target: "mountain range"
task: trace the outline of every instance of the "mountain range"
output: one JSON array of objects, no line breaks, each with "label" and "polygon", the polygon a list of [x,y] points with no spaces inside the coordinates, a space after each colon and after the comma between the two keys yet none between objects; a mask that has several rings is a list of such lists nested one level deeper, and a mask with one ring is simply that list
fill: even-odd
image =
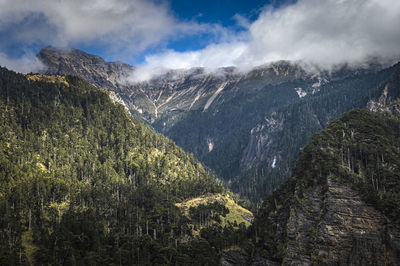
[{"label": "mountain range", "polygon": [[324,128],[329,121],[354,108],[365,107],[370,98],[377,93],[376,88],[392,74],[396,67],[385,67],[377,63],[370,63],[356,68],[344,65],[329,71],[311,71],[299,62],[280,61],[255,68],[247,73],[243,73],[234,68],[222,68],[212,72],[202,68],[186,70],[171,70],[164,74],[155,76],[148,81],[132,82],[131,77],[136,68],[119,62],[106,62],[98,56],[90,55],[75,49],[64,50],[48,46],[39,52],[38,57],[47,67],[43,74],[77,75],[94,85],[114,91],[119,95],[127,109],[134,115],[140,117],[157,131],[170,138],[187,152],[191,153],[205,165],[220,177],[231,190],[256,202],[273,192],[289,175],[302,147],[308,143],[314,133]]},{"label": "mountain range", "polygon": [[[345,66],[329,71],[312,73],[299,63],[282,61],[259,67],[247,73],[238,72],[235,68],[224,68],[212,74],[200,68],[190,70],[172,71],[140,83],[131,83],[130,78],[136,68],[122,63],[108,63],[100,58],[80,51],[47,47],[37,55],[48,68],[41,74],[17,74],[4,68],[0,69],[0,208],[0,264],[9,265],[63,264],[188,265],[400,265],[400,64],[387,67],[375,63],[356,68]],[[256,202],[263,198],[258,206],[242,200],[223,185]]]}]

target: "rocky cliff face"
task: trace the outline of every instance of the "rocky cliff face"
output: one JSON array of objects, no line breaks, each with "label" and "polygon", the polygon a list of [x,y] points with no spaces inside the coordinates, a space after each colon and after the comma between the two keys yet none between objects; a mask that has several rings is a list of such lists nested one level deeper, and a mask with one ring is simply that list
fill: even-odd
[{"label": "rocky cliff face", "polygon": [[293,171],[292,177],[266,200],[256,217],[253,228],[253,237],[259,253],[264,255],[265,259],[273,259],[288,265],[400,265],[400,208],[398,204],[400,197],[400,124],[399,99],[400,85],[399,80],[400,72],[396,71],[389,80],[381,85],[380,92],[370,101],[369,106],[380,107],[370,111],[357,109],[347,113],[338,120],[333,121],[322,131],[314,136],[312,142],[305,147]]},{"label": "rocky cliff face", "polygon": [[345,184],[339,183],[328,177],[326,187],[319,186],[305,191],[303,201],[293,206],[287,226],[287,234],[288,240],[285,260],[287,264],[294,265],[326,264],[333,265],[395,265],[399,263],[400,255],[400,228],[383,214],[362,199],[359,192]]},{"label": "rocky cliff face", "polygon": [[79,75],[91,83],[117,92],[131,113],[140,116],[160,132],[172,139],[187,152],[191,152],[207,166],[221,176],[234,191],[255,200],[270,193],[281,184],[288,174],[301,148],[310,140],[313,133],[323,128],[326,123],[352,108],[365,106],[366,101],[360,101],[374,88],[390,74],[390,70],[379,72],[379,67],[373,67],[362,70],[344,68],[332,73],[321,72],[310,74],[299,65],[290,62],[282,61],[258,67],[247,73],[241,73],[233,68],[224,68],[214,73],[209,73],[200,68],[185,70],[174,70],[145,82],[130,84],[126,83],[127,78],[135,68],[121,63],[108,63],[98,57],[76,50],[61,50],[49,47],[42,50],[38,56],[48,68],[46,73]]},{"label": "rocky cliff face", "polygon": [[396,66],[396,72],[391,78],[391,79],[384,83],[381,88],[383,88],[378,93],[380,95],[370,100],[367,105],[367,108],[370,112],[377,113],[387,112],[396,114],[400,114],[399,100],[400,96],[400,66],[399,68],[400,62]]},{"label": "rocky cliff face", "polygon": [[207,112],[211,105],[215,104],[224,92],[235,84],[241,77],[237,74],[233,73],[227,69],[221,69],[220,75],[212,75],[204,72],[204,69],[194,69],[186,71],[176,71],[154,78],[147,82],[138,83],[131,86],[129,90],[130,92],[127,101],[132,104],[132,108],[136,110],[151,123],[155,125],[161,131],[166,132],[171,128],[179,121],[182,114],[193,111]]},{"label": "rocky cliff face", "polygon": [[269,155],[273,154],[271,151],[275,145],[275,141],[274,137],[278,134],[282,132],[285,121],[285,119],[281,113],[272,112],[269,116],[265,117],[263,121],[250,130],[250,140],[247,146],[244,151],[243,155],[241,159],[241,166],[245,169],[249,169],[261,163],[266,160],[268,160],[271,168],[275,168],[277,160],[281,160],[281,156],[278,150],[273,156],[273,158],[265,158]]}]

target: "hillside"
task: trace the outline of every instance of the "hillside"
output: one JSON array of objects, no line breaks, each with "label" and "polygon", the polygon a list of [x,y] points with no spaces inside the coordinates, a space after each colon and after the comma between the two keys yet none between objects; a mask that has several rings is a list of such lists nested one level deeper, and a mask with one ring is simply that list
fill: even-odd
[{"label": "hillside", "polygon": [[269,194],[285,180],[298,157],[299,150],[310,141],[313,133],[323,129],[327,123],[354,108],[361,108],[365,106],[375,89],[393,73],[394,68],[385,68],[376,64],[351,68],[347,66],[341,66],[331,72],[323,71],[313,73],[307,72],[300,63],[281,61],[258,67],[247,73],[238,72],[235,68],[222,68],[212,74],[201,68],[185,70],[172,70],[166,74],[154,77],[149,81],[131,84],[125,82],[135,69],[131,67],[124,67],[121,71],[115,68],[113,63],[108,63],[96,56],[87,54],[77,50],[66,51],[49,47],[41,50],[38,56],[48,68],[45,73],[56,74],[72,74],[77,75],[98,86],[113,90],[119,94],[131,113],[143,119],[159,132],[170,138],[186,151],[191,153],[205,165],[221,177],[232,190],[246,197],[256,201]]},{"label": "hillside", "polygon": [[265,114],[263,121],[259,122],[251,131],[249,145],[245,148],[246,162],[258,161],[257,166],[249,169],[236,178],[231,184],[230,188],[251,198],[252,194],[259,195],[267,195],[271,193],[289,176],[302,148],[311,141],[313,134],[323,129],[332,120],[339,118],[342,114],[355,108],[365,108],[372,97],[383,92],[383,85],[400,67],[399,63],[390,68],[374,73],[355,74],[338,80],[332,80],[328,83],[320,87],[320,91],[316,94],[297,102],[280,108],[272,112]]},{"label": "hillside", "polygon": [[[214,177],[207,173],[201,164],[168,139],[156,133],[139,120],[128,115],[123,106],[113,103],[109,92],[95,87],[77,77],[65,76],[22,75],[0,68],[0,209],[2,214],[0,218],[0,265],[32,264],[139,264],[215,264],[221,249],[234,243],[234,238],[218,246],[213,243],[218,239],[207,237],[205,233],[208,227],[204,227],[196,237],[189,225],[195,222],[195,217],[188,217],[176,204],[211,193],[221,197],[228,193]],[[212,204],[202,213],[207,217],[221,207],[225,215],[241,207],[231,200],[229,206]],[[222,231],[234,232],[241,220],[230,219],[223,228],[217,223],[212,226]],[[215,219],[220,220],[219,215],[212,215]]]},{"label": "hillside", "polygon": [[[316,265],[398,265],[400,261],[400,174],[400,109],[398,97],[400,91],[399,70],[380,88],[383,93],[369,102],[370,110],[355,109],[345,114],[339,119],[332,122],[322,131],[314,135],[312,141],[302,151],[299,159],[292,172],[292,176],[282,186],[266,199],[255,217],[255,221],[248,234],[252,244],[244,244],[248,251],[273,263]],[[254,261],[253,257],[248,257],[249,261]]]},{"label": "hillside", "polygon": [[[391,76],[378,87],[368,90],[369,95],[361,97],[365,92],[359,92],[359,104],[366,102],[369,110],[356,109],[329,123],[325,129],[314,135],[311,142],[303,148],[289,178],[265,200],[253,219],[251,212],[238,205],[233,196],[191,156],[186,154],[171,141],[153,131],[139,119],[129,115],[123,106],[113,103],[113,93],[93,86],[79,78],[71,76],[20,75],[2,68],[0,72],[0,108],[1,112],[0,143],[0,208],[3,215],[0,219],[0,264],[117,264],[222,265],[337,264],[399,264],[400,236],[400,183],[400,108],[399,104],[400,72],[397,65],[380,75]],[[310,101],[301,103],[309,107],[313,106]]]}]

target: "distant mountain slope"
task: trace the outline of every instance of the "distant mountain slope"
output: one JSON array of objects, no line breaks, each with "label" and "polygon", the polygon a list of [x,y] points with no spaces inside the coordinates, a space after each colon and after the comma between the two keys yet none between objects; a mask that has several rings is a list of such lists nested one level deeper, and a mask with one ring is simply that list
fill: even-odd
[{"label": "distant mountain slope", "polygon": [[[201,213],[202,221],[221,229],[218,222],[230,212],[243,209],[233,201],[233,196],[191,156],[187,155],[170,140],[157,134],[141,121],[128,115],[122,106],[113,103],[107,91],[97,88],[74,76],[22,75],[0,68],[0,265],[32,264],[39,265],[82,264],[139,264],[216,264],[221,247],[217,248],[205,234],[194,237],[192,227],[196,223],[197,215],[187,216],[176,204],[201,196],[229,197],[229,204],[209,202],[199,209],[194,207],[192,213]],[[238,216],[224,219],[227,231],[235,231],[244,218]],[[251,219],[251,213],[246,212],[246,219]],[[230,245],[231,241],[225,241],[223,245]]]},{"label": "distant mountain slope", "polygon": [[283,107],[265,114],[264,119],[251,130],[250,139],[241,162],[242,165],[251,165],[253,161],[256,166],[238,176],[231,184],[231,188],[235,191],[239,191],[251,198],[254,195],[263,195],[271,193],[290,174],[290,170],[298,158],[299,151],[311,140],[312,135],[325,127],[331,120],[336,119],[346,112],[354,108],[365,108],[372,97],[383,92],[382,84],[396,71],[400,70],[400,65],[396,65],[390,68],[376,72],[353,75],[343,79],[333,80],[320,87],[320,92],[301,101]]},{"label": "distant mountain slope", "polygon": [[[301,147],[311,140],[312,134],[323,128],[328,122],[353,108],[365,106],[373,89],[388,78],[392,72],[392,68],[381,71],[382,67],[377,64],[355,70],[345,66],[330,73],[322,72],[311,74],[306,71],[298,64],[282,61],[259,67],[245,74],[239,73],[233,68],[223,68],[213,73],[208,73],[203,69],[175,70],[163,75],[155,77],[149,81],[131,85],[121,81],[128,76],[127,71],[107,70],[112,67],[103,68],[100,74],[96,64],[98,57],[86,54],[77,50],[70,52],[61,51],[54,48],[45,48],[37,56],[49,67],[46,73],[57,74],[72,74],[77,75],[101,87],[112,89],[119,94],[131,112],[143,118],[157,130],[173,140],[186,151],[192,153],[202,162],[225,180],[234,191],[256,201],[270,193],[281,184],[288,175]],[[100,66],[112,64],[101,61]],[[107,79],[114,80],[115,84],[109,83]],[[113,78],[119,76],[119,81]]]},{"label": "distant mountain slope", "polygon": [[256,216],[255,221],[249,235],[253,240],[256,247],[252,252],[277,263],[311,265],[398,265],[400,261],[400,110],[400,72],[398,69],[394,74],[380,89],[383,93],[370,101],[368,105],[380,108],[370,108],[371,112],[359,109],[348,112],[339,119],[332,122],[322,131],[314,135],[312,141],[302,150],[300,158],[293,169],[292,176],[266,200]]}]

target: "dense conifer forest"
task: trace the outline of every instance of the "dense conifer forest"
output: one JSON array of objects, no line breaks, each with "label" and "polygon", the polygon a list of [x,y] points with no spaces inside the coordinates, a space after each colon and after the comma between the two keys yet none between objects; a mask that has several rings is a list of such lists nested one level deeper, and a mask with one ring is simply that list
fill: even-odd
[{"label": "dense conifer forest", "polygon": [[[332,182],[348,187],[360,195],[361,199],[387,218],[387,223],[394,228],[398,228],[400,213],[399,205],[400,185],[400,122],[398,110],[398,90],[390,91],[391,101],[381,106],[384,110],[374,113],[357,108],[329,124],[326,128],[315,135],[310,143],[304,147],[290,177],[283,185],[263,201],[251,225],[252,214],[236,204],[238,198],[223,187],[216,177],[207,172],[192,155],[187,155],[170,140],[157,134],[140,120],[129,115],[123,106],[113,103],[108,92],[93,86],[79,78],[71,76],[20,75],[1,67],[0,74],[0,238],[0,263],[7,265],[23,264],[160,265],[217,265],[223,261],[248,264],[259,263],[281,264],[290,259],[293,248],[290,243],[294,217],[303,210],[308,210],[314,191],[318,191],[322,206],[317,216],[312,216],[317,228],[308,228],[306,245],[299,239],[296,243],[309,246],[303,250],[313,264],[325,263],[331,259],[317,254],[323,246],[318,240],[329,209],[338,207],[325,205],[333,187]],[[389,239],[384,245],[383,259],[391,261],[397,244]],[[368,255],[368,247],[361,246],[358,256]],[[392,78],[391,83],[396,89],[398,80]],[[377,88],[374,96],[378,97],[383,88]]]},{"label": "dense conifer forest", "polygon": [[[327,212],[335,207],[325,202],[332,182],[338,183],[350,188],[360,195],[361,199],[388,218],[386,222],[388,228],[400,226],[400,113],[387,113],[371,114],[366,110],[356,109],[347,113],[339,119],[329,123],[326,129],[314,135],[312,141],[302,151],[300,157],[293,170],[292,177],[286,180],[284,184],[270,196],[266,198],[257,213],[249,234],[255,237],[255,245],[261,254],[280,263],[287,257],[290,226],[290,221],[301,208],[308,209],[310,202],[310,191],[320,191],[320,196],[323,201],[320,213],[315,218],[317,227],[308,227],[309,235],[315,242],[309,252],[317,254],[322,244],[317,242],[318,236],[321,231],[321,224],[326,223]],[[379,253],[382,258],[393,256],[398,259],[398,247],[394,239],[385,239],[385,252]],[[326,264],[334,262],[332,258],[314,257],[312,263],[319,264]],[[354,264],[365,254],[369,247],[361,247],[361,254],[352,254]],[[347,261],[338,261],[345,264],[351,263]],[[383,261],[373,260],[379,264]],[[372,262],[371,258],[365,262]],[[297,243],[301,245],[300,238]],[[348,223],[349,227],[354,226]],[[352,245],[357,245],[356,241]],[[336,252],[340,252],[339,248]]]},{"label": "dense conifer forest", "polygon": [[[129,116],[122,106],[113,104],[107,92],[90,85],[77,77],[26,75],[17,74],[2,68],[0,75],[0,264],[6,265],[25,264],[139,264],[215,264],[218,252],[232,242],[231,238],[223,241],[207,235],[207,231],[201,232],[202,236],[194,240],[191,226],[201,218],[218,220],[217,213],[226,213],[226,208],[217,204],[199,207],[206,210],[192,209],[188,218],[175,204],[184,200],[209,193],[227,193],[215,177],[209,174],[191,155],[187,155],[171,141],[157,134],[139,120]],[[221,233],[225,230],[233,231],[233,225],[226,225],[225,229],[215,224],[214,229]]]}]

